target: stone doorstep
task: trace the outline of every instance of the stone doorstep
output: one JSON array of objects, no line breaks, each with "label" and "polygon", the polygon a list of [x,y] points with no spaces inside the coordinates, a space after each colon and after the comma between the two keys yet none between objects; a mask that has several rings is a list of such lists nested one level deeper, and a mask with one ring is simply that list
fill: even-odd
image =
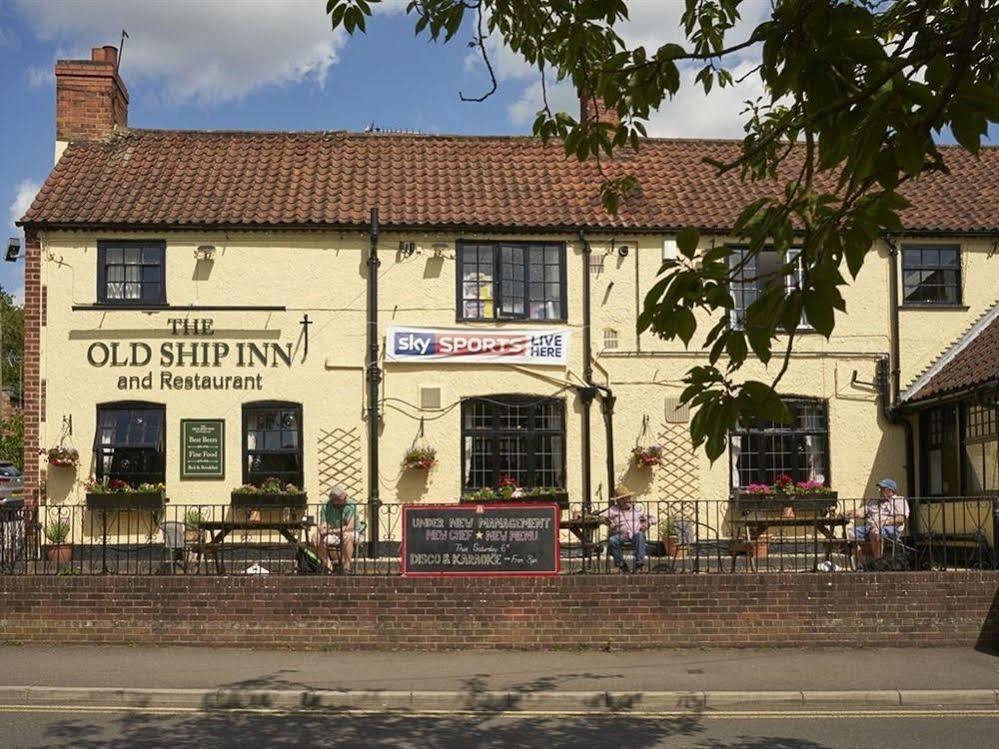
[{"label": "stone doorstep", "polygon": [[106,688],[64,687],[0,686],[0,705],[98,707],[141,709],[268,710],[503,712],[558,712],[612,714],[634,712],[690,713],[749,708],[779,710],[810,707],[913,707],[954,706],[999,708],[999,689],[895,690],[652,692],[559,691],[537,692],[498,691],[469,692],[447,691],[404,691]]}]

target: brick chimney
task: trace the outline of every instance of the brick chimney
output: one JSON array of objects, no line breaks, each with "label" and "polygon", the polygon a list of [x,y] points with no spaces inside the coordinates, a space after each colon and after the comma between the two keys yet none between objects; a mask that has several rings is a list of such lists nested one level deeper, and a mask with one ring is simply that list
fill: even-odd
[{"label": "brick chimney", "polygon": [[582,93],[579,95],[580,109],[580,122],[585,122],[593,120],[604,122],[616,127],[621,124],[616,108],[607,106],[605,101],[601,98],[597,97],[590,97]]},{"label": "brick chimney", "polygon": [[55,67],[56,85],[56,162],[69,141],[103,139],[112,134],[115,129],[127,127],[128,92],[117,71],[118,50],[113,46],[93,47],[90,60],[58,60]]}]

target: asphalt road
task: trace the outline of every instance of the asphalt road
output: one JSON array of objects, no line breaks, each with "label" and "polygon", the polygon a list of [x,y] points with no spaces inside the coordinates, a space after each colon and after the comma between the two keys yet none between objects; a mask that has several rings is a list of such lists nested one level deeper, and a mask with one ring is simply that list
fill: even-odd
[{"label": "asphalt road", "polygon": [[49,749],[107,747],[113,749],[207,747],[363,747],[367,748],[432,747],[463,749],[475,747],[564,747],[586,749],[619,746],[640,749],[685,747],[700,749],[810,749],[898,747],[995,746],[999,730],[999,711],[984,713],[957,710],[918,714],[848,710],[832,713],[740,713],[680,716],[664,719],[625,717],[588,718],[551,716],[445,715],[426,717],[383,715],[351,715],[139,712],[60,710],[35,711],[20,708],[0,710],[0,747]]}]

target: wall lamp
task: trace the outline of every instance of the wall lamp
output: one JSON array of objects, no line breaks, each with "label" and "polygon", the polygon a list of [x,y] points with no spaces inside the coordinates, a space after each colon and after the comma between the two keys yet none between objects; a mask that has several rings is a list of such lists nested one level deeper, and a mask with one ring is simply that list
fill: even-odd
[{"label": "wall lamp", "polygon": [[214,255],[216,251],[216,247],[213,245],[206,244],[204,245],[199,245],[196,249],[194,253],[196,260],[211,261],[214,259]]},{"label": "wall lamp", "polygon": [[411,241],[399,241],[399,254],[404,257],[411,257],[416,251],[417,247],[415,242]]},{"label": "wall lamp", "polygon": [[19,259],[21,248],[21,241],[19,237],[11,237],[8,241],[5,258],[9,262],[14,262]]}]

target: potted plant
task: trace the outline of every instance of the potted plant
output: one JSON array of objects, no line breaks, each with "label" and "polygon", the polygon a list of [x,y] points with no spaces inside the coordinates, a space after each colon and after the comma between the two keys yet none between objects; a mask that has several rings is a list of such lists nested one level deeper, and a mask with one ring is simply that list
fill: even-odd
[{"label": "potted plant", "polygon": [[71,530],[71,525],[68,520],[60,518],[46,525],[44,533],[49,543],[45,548],[45,555],[47,560],[62,563],[70,562],[72,558],[72,543],[67,543]]},{"label": "potted plant", "polygon": [[681,539],[679,524],[677,520],[671,515],[665,518],[660,530],[660,537],[663,543],[666,555],[670,558],[681,558],[685,556],[686,546],[685,539]]},{"label": "potted plant", "polygon": [[184,517],[185,535],[185,542],[188,544],[198,544],[204,539],[204,531],[200,525],[206,520],[205,513],[199,508],[189,508],[185,513]]},{"label": "potted plant", "polygon": [[403,468],[409,470],[424,470],[428,471],[436,465],[437,461],[437,457],[436,449],[432,447],[414,447],[408,449],[403,459]]},{"label": "potted plant", "polygon": [[55,467],[69,467],[76,468],[80,459],[79,452],[74,448],[61,446],[57,446],[44,451],[47,459],[48,465]]},{"label": "potted plant", "polygon": [[106,479],[99,481],[92,477],[85,485],[87,507],[94,509],[138,509],[161,510],[164,502],[165,484],[145,482],[135,486],[121,479]]},{"label": "potted plant", "polygon": [[658,467],[663,465],[665,461],[664,454],[664,448],[660,445],[650,445],[645,447],[637,446],[632,450],[633,459],[636,467],[644,469]]}]

